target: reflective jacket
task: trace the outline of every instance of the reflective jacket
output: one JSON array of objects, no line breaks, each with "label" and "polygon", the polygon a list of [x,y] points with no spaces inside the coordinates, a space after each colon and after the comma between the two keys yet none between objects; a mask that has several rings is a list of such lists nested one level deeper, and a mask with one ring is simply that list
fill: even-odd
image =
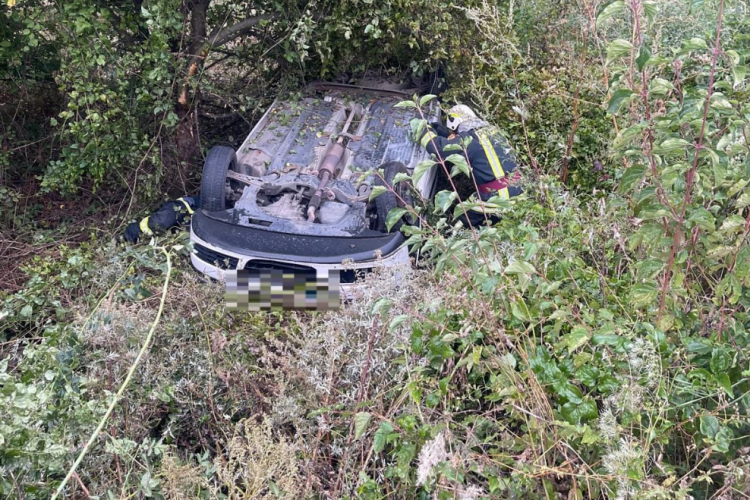
[{"label": "reflective jacket", "polygon": [[446,146],[465,144],[467,136],[471,138],[467,148],[467,156],[477,184],[482,195],[492,191],[504,198],[514,197],[522,193],[522,188],[510,185],[517,175],[511,176],[518,166],[513,151],[495,126],[487,126],[467,131],[460,131],[449,136],[444,133],[440,134],[428,124],[420,140],[421,145],[430,153],[437,155],[444,159],[453,154],[458,153],[462,155],[462,151],[451,148],[446,151]]},{"label": "reflective jacket", "polygon": [[147,234],[151,233],[161,233],[171,228],[176,227],[185,223],[199,206],[200,202],[200,197],[182,197],[176,200],[164,203],[159,210],[142,220],[140,226],[142,231]]}]

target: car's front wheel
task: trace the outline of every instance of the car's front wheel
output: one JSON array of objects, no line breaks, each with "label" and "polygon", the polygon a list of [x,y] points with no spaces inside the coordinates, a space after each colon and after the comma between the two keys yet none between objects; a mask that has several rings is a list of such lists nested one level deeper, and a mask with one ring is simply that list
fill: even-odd
[{"label": "car's front wheel", "polygon": [[204,164],[201,188],[201,208],[210,211],[220,211],[227,209],[227,174],[228,170],[235,170],[237,161],[234,149],[226,146],[214,146],[209,151]]}]

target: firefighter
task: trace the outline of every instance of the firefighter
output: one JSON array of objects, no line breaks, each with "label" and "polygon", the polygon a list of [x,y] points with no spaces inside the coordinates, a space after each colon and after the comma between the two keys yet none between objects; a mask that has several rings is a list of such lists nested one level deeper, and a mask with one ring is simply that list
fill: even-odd
[{"label": "firefighter", "polygon": [[[444,159],[457,152],[455,148],[445,148],[450,145],[466,144],[466,139],[470,138],[466,153],[481,199],[485,201],[495,196],[507,199],[518,195],[523,191],[520,187],[512,185],[511,180],[516,180],[518,176],[516,159],[512,150],[497,128],[480,119],[469,106],[459,104],[450,109],[447,115],[446,126],[436,122],[427,126],[420,139],[420,143],[428,152]],[[473,225],[481,224],[484,220],[484,214],[471,210],[469,214],[469,221]],[[466,224],[465,215],[458,219]]]},{"label": "firefighter", "polygon": [[129,243],[136,243],[143,234],[150,236],[163,233],[171,228],[180,226],[188,222],[195,210],[199,207],[200,201],[200,197],[182,197],[176,200],[168,202],[164,204],[154,213],[138,222],[134,222],[127,226],[123,236]]}]

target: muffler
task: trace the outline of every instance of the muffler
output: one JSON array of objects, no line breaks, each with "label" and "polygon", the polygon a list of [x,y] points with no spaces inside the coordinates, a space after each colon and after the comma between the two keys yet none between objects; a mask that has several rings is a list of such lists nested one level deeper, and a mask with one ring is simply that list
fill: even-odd
[{"label": "muffler", "polygon": [[318,171],[318,177],[320,181],[319,186],[310,200],[307,211],[307,218],[308,222],[314,222],[317,210],[322,202],[322,194],[330,179],[335,176],[337,166],[343,156],[345,149],[341,142],[343,138],[339,138],[337,142],[332,145],[328,153],[325,157]]}]

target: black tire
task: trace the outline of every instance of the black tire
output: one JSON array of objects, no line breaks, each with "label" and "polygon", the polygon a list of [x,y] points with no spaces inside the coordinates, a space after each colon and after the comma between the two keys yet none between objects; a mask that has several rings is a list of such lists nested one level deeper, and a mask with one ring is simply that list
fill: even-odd
[{"label": "black tire", "polygon": [[226,190],[227,170],[235,170],[237,162],[235,152],[231,147],[223,146],[214,146],[209,151],[204,164],[200,198],[201,202],[201,208],[210,211],[221,211],[227,209]]},{"label": "black tire", "polygon": [[[402,163],[393,161],[382,165],[383,173],[382,179],[377,174],[375,180],[375,186],[385,186],[388,190],[375,199],[375,205],[377,217],[377,224],[375,229],[383,233],[389,232],[386,226],[387,215],[393,209],[399,207],[404,208],[408,205],[413,206],[414,204],[410,185],[406,181],[402,181],[393,187],[393,180],[398,173],[408,173],[408,171]],[[391,228],[391,232],[400,230],[404,223],[411,225],[415,223],[414,216],[408,212]],[[391,191],[391,187],[395,193]]]}]

